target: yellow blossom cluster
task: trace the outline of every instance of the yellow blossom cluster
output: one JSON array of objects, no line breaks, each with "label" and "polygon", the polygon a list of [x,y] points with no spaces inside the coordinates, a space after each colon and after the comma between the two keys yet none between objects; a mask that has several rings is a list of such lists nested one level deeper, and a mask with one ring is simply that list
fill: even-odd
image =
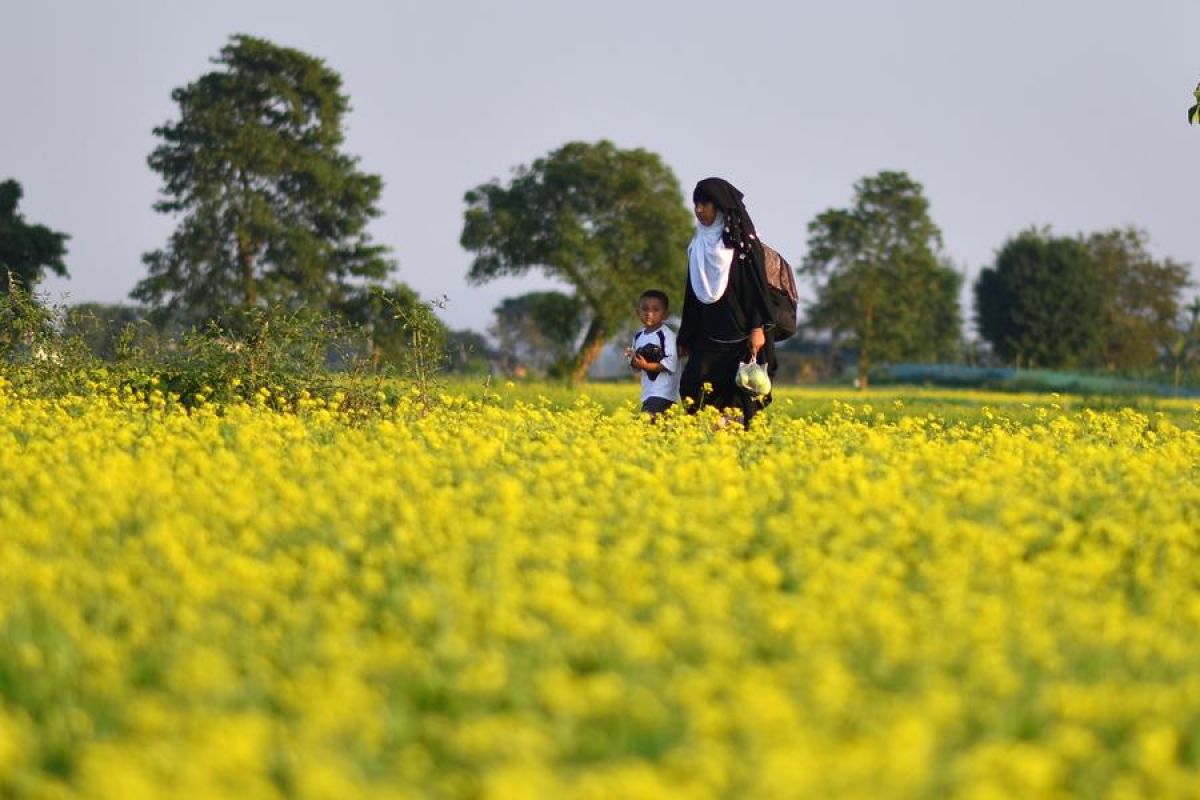
[{"label": "yellow blossom cluster", "polygon": [[22,399],[0,387],[0,798],[403,798],[556,799],[1200,797],[1200,439],[1192,425],[1134,411],[1039,408],[1025,421],[981,408],[973,422],[832,402],[822,414],[790,414],[781,399],[748,431],[674,413],[650,425],[628,402],[613,410],[586,398],[558,405],[502,387],[495,397],[444,396],[432,410],[402,402],[364,420],[317,402],[283,414],[264,402],[185,409],[160,397],[117,393],[55,400]]}]

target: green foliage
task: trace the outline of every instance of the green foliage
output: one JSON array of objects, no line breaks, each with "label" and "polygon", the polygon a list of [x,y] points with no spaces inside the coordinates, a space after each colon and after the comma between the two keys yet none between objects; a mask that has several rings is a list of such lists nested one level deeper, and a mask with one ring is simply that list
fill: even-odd
[{"label": "green foliage", "polygon": [[434,302],[432,306],[421,299],[417,292],[407,285],[396,283],[389,287],[373,286],[354,292],[347,300],[337,305],[336,310],[360,330],[365,336],[371,361],[378,366],[403,368],[409,356],[407,352],[411,342],[410,332],[406,328],[404,319],[420,314],[429,341],[445,343],[448,333],[445,326],[431,310],[445,305],[444,299]]},{"label": "green foliage", "polygon": [[446,327],[436,315],[435,310],[445,308],[445,299],[423,302],[400,302],[381,295],[389,307],[404,336],[404,347],[401,360],[401,374],[410,382],[420,408],[427,410],[433,405],[435,396],[442,387],[439,377],[447,365],[446,339],[447,335]]},{"label": "green foliage", "polygon": [[353,358],[352,348],[355,332],[339,317],[326,312],[275,307],[234,310],[230,326],[214,321],[172,337],[161,335],[127,308],[115,313],[113,307],[66,307],[34,302],[18,284],[0,298],[0,368],[18,391],[28,395],[53,398],[111,390],[161,394],[164,401],[190,407],[205,403],[260,402],[278,409],[297,409],[306,398],[327,400],[345,408],[375,404],[381,380],[364,380],[365,360]]},{"label": "green foliage", "polygon": [[[136,308],[90,304],[71,308],[35,302],[16,282],[0,299],[0,370],[22,394],[53,398],[110,390],[136,392],[141,397],[158,396],[162,402],[190,408],[198,405],[249,402],[283,410],[300,410],[310,401],[366,415],[399,398],[398,386],[405,386],[423,410],[435,405],[442,385],[439,376],[446,369],[448,332],[435,312],[445,301],[424,302],[407,286],[363,296],[370,305],[374,323],[360,326],[346,322],[347,308],[339,308],[337,313],[305,307],[268,306],[231,310],[225,323],[214,320],[175,334],[154,329]],[[455,347],[464,368],[483,337],[459,331]],[[380,351],[388,352],[394,363],[382,362]],[[381,334],[385,340],[378,348],[370,346]]]},{"label": "green foliage", "polygon": [[983,269],[974,286],[978,330],[1000,358],[1026,366],[1055,367],[1074,367],[1090,363],[1103,348],[1105,334],[1104,321],[1105,295],[1096,281],[1096,272],[1087,245],[1078,239],[1052,236],[1048,230],[1029,229],[1008,240],[998,252],[994,266]]},{"label": "green foliage", "polygon": [[1132,370],[1152,367],[1178,336],[1176,323],[1180,315],[1180,295],[1189,282],[1188,266],[1167,259],[1155,260],[1147,250],[1148,237],[1144,231],[1128,228],[1092,234],[1082,239],[1091,257],[1096,283],[1101,293],[1103,329],[1098,363],[1111,369]]},{"label": "green foliage", "polygon": [[17,208],[23,195],[22,186],[15,180],[0,181],[0,292],[7,293],[10,285],[10,276],[27,289],[41,280],[47,270],[59,276],[67,277],[67,270],[63,260],[66,252],[66,242],[70,237],[66,234],[54,231],[43,225],[27,224]]},{"label": "green foliage", "polygon": [[1188,118],[1189,124],[1200,122],[1200,84],[1198,84],[1194,94],[1197,102],[1188,109]]},{"label": "green foliage", "polygon": [[491,331],[506,358],[516,364],[522,364],[541,374],[550,374],[554,377],[564,377],[571,364],[576,342],[583,328],[585,309],[578,297],[554,291],[541,291],[504,299],[494,310],[496,321]]},{"label": "green foliage", "polygon": [[50,304],[31,295],[14,275],[10,275],[7,289],[0,297],[0,366],[5,366],[15,387],[42,395],[59,396],[87,389],[91,372],[99,366],[98,360],[81,337],[67,332],[65,322],[68,311],[65,306]]},{"label": "green foliage", "polygon": [[237,318],[227,313],[234,307],[311,304],[322,308],[345,298],[361,279],[382,280],[391,268],[383,247],[371,244],[366,226],[378,213],[381,178],[358,171],[357,159],[343,154],[343,117],[350,108],[338,75],[316,57],[251,37],[237,34],[213,62],[222,67],[171,93],[181,117],[154,130],[161,141],[149,157],[150,167],[163,178],[163,197],[154,208],[180,220],[166,247],[143,256],[150,274],[133,289],[132,296],[153,306],[160,315],[187,323],[217,319],[227,325]]},{"label": "green foliage", "polygon": [[53,311],[39,304],[29,295],[15,275],[9,273],[6,277],[5,291],[0,297],[0,357],[7,361],[12,361],[27,355],[43,343],[51,335],[53,326]]},{"label": "green foliage", "polygon": [[481,376],[490,375],[495,363],[500,360],[501,355],[482,334],[470,329],[460,329],[448,332],[446,346],[449,371],[460,374]]},{"label": "green foliage", "polygon": [[572,378],[580,380],[607,340],[625,324],[631,300],[644,289],[682,286],[681,266],[692,226],[677,178],[656,154],[642,149],[623,150],[604,140],[596,143],[571,142],[527,166],[520,166],[507,186],[494,180],[468,191],[461,244],[476,255],[467,277],[478,284],[503,276],[521,275],[535,268],[571,286],[588,316],[587,330],[571,365]]},{"label": "green foliage", "polygon": [[1181,291],[1190,283],[1188,266],[1167,259],[1155,260],[1148,252],[1146,232],[1133,228],[1111,230],[1073,238],[1052,236],[1048,230],[1030,229],[1004,243],[993,266],[982,270],[974,288],[977,321],[980,333],[1000,358],[1028,366],[1061,367],[1094,366],[1128,372],[1149,369],[1177,342]]},{"label": "green foliage", "polygon": [[145,309],[136,306],[93,303],[75,304],[66,309],[63,319],[63,333],[68,336],[77,336],[96,357],[107,362],[120,362],[127,359],[135,347],[144,350],[156,348],[162,334],[148,321]]},{"label": "green foliage", "polygon": [[186,404],[197,400],[221,402],[251,398],[261,393],[274,405],[292,404],[303,395],[330,396],[335,390],[334,376],[327,367],[332,352],[344,344],[346,331],[340,321],[331,315],[306,309],[291,310],[277,306],[236,310],[234,319],[227,327],[214,320],[185,334],[173,350],[160,354],[158,368],[151,371],[153,385],[178,394]]},{"label": "green foliage", "polygon": [[934,360],[954,351],[958,342],[960,319],[957,297],[962,277],[940,256],[941,234],[931,219],[921,185],[902,172],[884,171],[856,183],[854,204],[849,208],[825,210],[809,224],[808,253],[799,271],[817,280],[817,298],[808,311],[809,326],[829,329],[837,340],[844,337],[859,351],[859,381],[865,386],[872,361]]}]

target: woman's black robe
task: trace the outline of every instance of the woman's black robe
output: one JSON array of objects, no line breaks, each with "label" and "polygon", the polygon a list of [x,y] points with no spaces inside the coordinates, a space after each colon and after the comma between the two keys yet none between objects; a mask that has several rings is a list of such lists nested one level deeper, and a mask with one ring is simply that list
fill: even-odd
[{"label": "woman's black robe", "polygon": [[[749,360],[749,333],[755,326],[764,328],[765,342],[757,357],[773,379],[777,366],[774,349],[772,317],[767,298],[767,285],[760,244],[754,240],[751,246],[757,253],[734,259],[725,291],[717,301],[707,305],[698,299],[688,277],[677,342],[690,353],[680,379],[680,394],[693,412],[704,404],[724,409],[740,409],[747,427],[755,412],[771,402],[771,395],[756,399],[734,383],[738,364]],[[711,384],[713,390],[706,394],[701,390],[705,383]]]}]

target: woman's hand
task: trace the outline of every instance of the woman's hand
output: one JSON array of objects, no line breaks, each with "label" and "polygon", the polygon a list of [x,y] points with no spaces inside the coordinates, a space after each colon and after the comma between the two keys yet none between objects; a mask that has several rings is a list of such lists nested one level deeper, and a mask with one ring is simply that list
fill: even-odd
[{"label": "woman's hand", "polygon": [[750,331],[749,340],[749,346],[751,358],[756,360],[758,352],[765,346],[765,334],[762,327],[756,327]]}]

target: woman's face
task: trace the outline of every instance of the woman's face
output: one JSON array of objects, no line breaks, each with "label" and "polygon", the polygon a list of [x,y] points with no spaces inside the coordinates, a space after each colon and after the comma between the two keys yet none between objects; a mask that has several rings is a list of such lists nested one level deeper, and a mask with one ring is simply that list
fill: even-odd
[{"label": "woman's face", "polygon": [[717,210],[714,203],[706,201],[696,202],[694,208],[696,216],[701,225],[710,226],[715,222],[717,214]]}]

